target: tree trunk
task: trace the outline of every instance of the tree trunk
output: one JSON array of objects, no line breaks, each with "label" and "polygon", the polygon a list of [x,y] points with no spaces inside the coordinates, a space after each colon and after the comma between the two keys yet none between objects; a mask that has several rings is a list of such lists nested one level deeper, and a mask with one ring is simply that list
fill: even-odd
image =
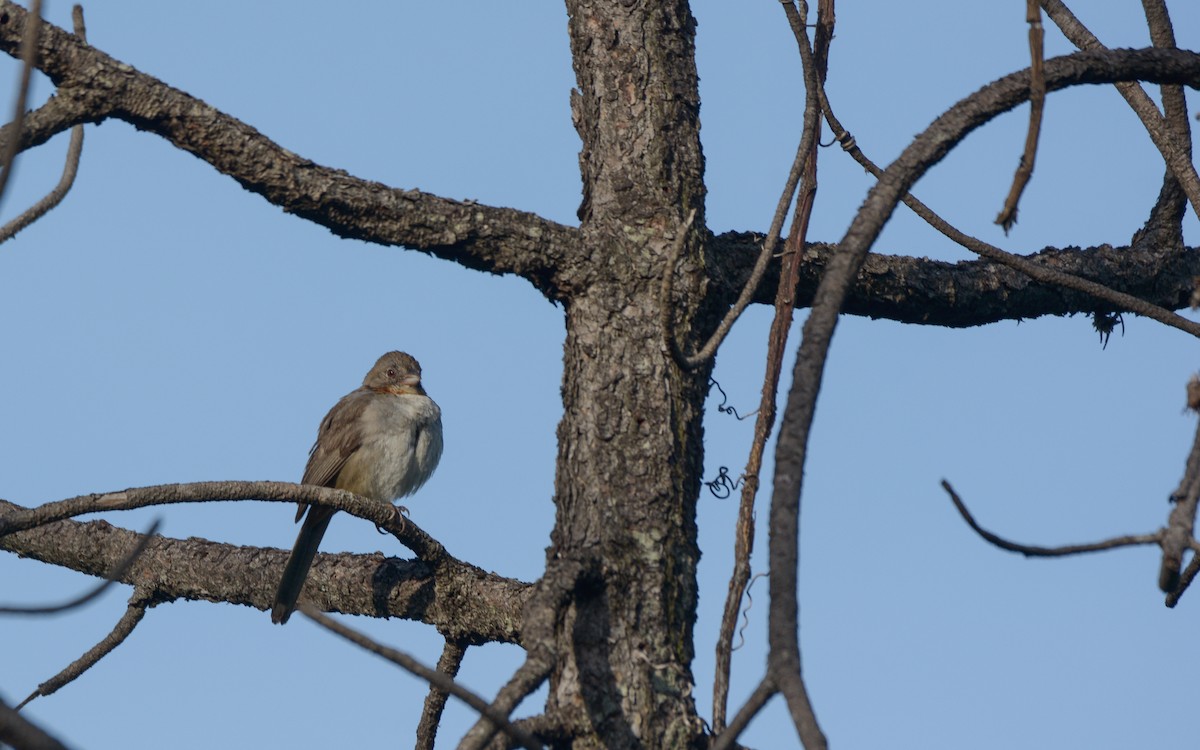
[{"label": "tree trunk", "polygon": [[710,367],[682,372],[664,341],[659,287],[668,252],[679,232],[690,232],[670,299],[678,337],[687,342],[693,329],[708,329],[713,307],[699,262],[703,236],[684,227],[686,213],[697,210],[694,227],[703,227],[703,159],[700,147],[693,19],[685,1],[654,8],[605,0],[569,2],[571,40],[579,88],[572,97],[572,112],[583,143],[580,159],[585,191],[580,213],[585,246],[579,271],[569,278],[563,388],[565,412],[560,426],[556,484],[557,515],[546,575],[567,562],[584,571],[554,629],[559,664],[552,675],[548,711],[585,717],[595,733],[578,738],[575,747],[685,747],[697,744],[702,732],[692,696],[693,627],[696,615],[698,550],[695,511],[702,465],[702,410]]}]

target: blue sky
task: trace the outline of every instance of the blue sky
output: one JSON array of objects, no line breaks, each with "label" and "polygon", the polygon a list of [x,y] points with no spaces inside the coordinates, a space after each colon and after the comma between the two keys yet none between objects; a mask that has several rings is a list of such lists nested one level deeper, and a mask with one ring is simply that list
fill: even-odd
[{"label": "blue sky", "polygon": [[[838,748],[948,748],[1188,746],[1197,734],[1187,678],[1200,664],[1190,640],[1198,604],[1190,593],[1174,611],[1163,608],[1154,550],[1142,549],[1061,561],[1027,560],[986,546],[960,522],[937,482],[949,478],[989,529],[1022,541],[1050,545],[1153,530],[1163,524],[1196,424],[1181,408],[1197,347],[1182,333],[1131,315],[1104,351],[1085,316],[955,331],[846,317],[836,333],[807,468],[802,522],[801,633],[809,689],[825,731]],[[0,250],[0,497],[29,506],[86,492],[178,481],[299,478],[319,419],[383,351],[400,347],[421,359],[428,389],[443,408],[447,447],[438,473],[408,504],[415,519],[456,554],[497,573],[532,581],[540,572],[553,519],[552,486],[561,371],[562,314],[522,280],[478,274],[413,252],[346,241],[275,208],[162,140],[116,122],[88,128],[78,183],[59,209]],[[159,4],[112,1],[87,9],[89,40],[103,51],[237,116],[304,157],[391,185],[526,210],[572,225],[581,190],[567,97],[573,84],[563,6],[551,3],[364,3],[341,15],[317,3]],[[423,683],[297,619],[283,629],[250,608],[182,602],[153,609],[127,643],[76,683],[27,707],[28,714],[77,747],[150,746],[348,746],[411,741],[425,691]],[[960,228],[1017,253],[1064,245],[1126,244],[1156,198],[1163,163],[1113,89],[1096,87],[1051,96],[1035,173],[1010,236],[993,225],[1024,141],[1025,108],[975,133],[914,192]],[[1023,4],[913,2],[840,7],[828,89],[838,116],[877,163],[887,163],[944,108],[991,80],[1028,64]],[[794,46],[777,2],[695,3],[711,230],[765,230],[796,146],[803,96]],[[52,619],[1,621],[4,700],[18,701],[106,634],[124,610],[125,593],[115,592],[84,610]],[[111,522],[137,529],[161,515],[164,535],[287,548],[295,537],[291,508],[272,503],[227,503],[114,515]],[[736,503],[700,498],[701,583],[694,693],[706,717],[711,704],[712,652],[730,564]],[[811,239],[839,240],[871,183],[839,149],[825,149]],[[756,405],[769,313],[751,309],[718,356],[716,379],[744,412]],[[91,585],[83,576],[0,555],[0,602],[54,602]],[[57,181],[66,135],[21,158],[1,217],[6,219]],[[1072,7],[1110,47],[1148,44],[1138,4],[1091,0]],[[706,423],[707,476],[744,465],[753,425],[717,413],[713,401]],[[733,709],[760,677],[765,656],[765,581],[759,581],[733,673]],[[970,257],[900,209],[875,249],[955,261]],[[460,679],[490,697],[522,659],[515,646],[470,649]],[[350,623],[433,664],[441,639],[425,625],[350,619]],[[407,554],[369,527],[339,517],[322,548]],[[748,746],[790,746],[796,737],[778,700],[745,733]],[[1180,46],[1200,48],[1200,5],[1173,3]],[[452,701],[441,738],[449,747],[473,717]],[[8,101],[16,69],[0,64],[0,100]],[[49,18],[69,27],[69,4],[50,2]],[[1071,51],[1048,23],[1047,54]],[[1186,240],[1197,242],[1196,217],[1187,216]],[[762,527],[754,569],[765,570]],[[43,78],[34,90],[38,103],[52,91]],[[519,713],[537,712],[539,693]]]}]

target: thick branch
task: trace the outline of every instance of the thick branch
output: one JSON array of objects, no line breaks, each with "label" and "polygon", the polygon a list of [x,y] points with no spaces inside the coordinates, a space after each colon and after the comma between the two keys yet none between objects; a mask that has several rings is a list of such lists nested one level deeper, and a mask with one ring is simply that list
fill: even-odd
[{"label": "thick branch", "polygon": [[[336,235],[387,245],[404,245],[475,269],[498,273],[513,273],[526,278],[552,299],[560,296],[555,274],[563,265],[564,251],[576,244],[576,230],[525,212],[451,200],[414,190],[403,190],[354,177],[343,171],[318,165],[279,146],[254,128],[163,82],[109,56],[54,25],[42,23],[37,67],[61,89],[54,127],[31,128],[22,135],[21,148],[29,148],[70,125],[116,118],[155,134],[208,163],[246,188],[286,211],[326,227]],[[16,56],[28,13],[14,3],[0,0],[0,50]],[[0,132],[0,139],[6,140],[9,132]]]},{"label": "thick branch", "polygon": [[[491,574],[449,557],[435,570],[427,563],[384,557],[381,553],[361,554],[320,554],[310,573],[308,589],[313,605],[325,611],[380,617],[398,617],[432,624],[442,633],[474,643],[499,642],[519,643],[522,612],[531,589],[529,584]],[[185,540],[162,538],[152,542],[120,582],[151,587],[162,600],[187,599],[246,605],[265,611],[271,607],[281,571],[288,555],[287,550],[229,545],[195,538]],[[133,550],[142,535],[100,521],[88,522],[61,521],[0,537],[0,549],[95,576],[104,576]],[[28,510],[0,500],[0,515]]]},{"label": "thick branch", "polygon": [[[972,260],[953,263],[918,257],[870,254],[859,271],[843,308],[845,313],[912,323],[966,328],[1000,321],[1094,312],[1101,306],[1091,295],[1044,285],[1013,269],[989,260]],[[1168,309],[1185,308],[1194,288],[1193,278],[1200,274],[1200,248],[1135,248],[1104,245],[1090,248],[1048,248],[1027,257],[1034,263],[1092,280]],[[753,263],[762,238],[746,233],[728,233],[710,238],[710,267],[728,294],[737,294]],[[824,243],[809,243],[797,288],[797,307],[810,307],[820,278],[833,255],[835,246]],[[777,283],[781,263],[776,259],[771,266],[754,301],[763,305],[774,302],[767,290]]]}]

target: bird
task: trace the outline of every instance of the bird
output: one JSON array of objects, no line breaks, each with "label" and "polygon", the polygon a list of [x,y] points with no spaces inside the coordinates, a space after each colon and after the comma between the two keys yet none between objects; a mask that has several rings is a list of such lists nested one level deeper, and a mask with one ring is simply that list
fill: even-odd
[{"label": "bird", "polygon": [[[406,352],[392,351],[380,357],[365,377],[360,387],[341,398],[322,420],[300,483],[341,489],[387,504],[416,492],[429,479],[439,463],[443,447],[441,409],[423,390],[420,363]],[[272,622],[285,624],[294,610],[322,538],[336,509],[300,503],[296,515],[296,523],[307,514],[281,578],[272,610]]]}]

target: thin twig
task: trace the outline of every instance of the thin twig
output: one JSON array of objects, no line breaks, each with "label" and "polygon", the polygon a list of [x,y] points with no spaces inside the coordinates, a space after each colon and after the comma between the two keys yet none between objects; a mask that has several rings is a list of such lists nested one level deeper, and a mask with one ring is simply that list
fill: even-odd
[{"label": "thin twig", "polygon": [[132,552],[116,565],[103,582],[83,594],[57,605],[33,606],[0,606],[0,614],[43,615],[61,613],[80,606],[99,596],[111,586],[122,579],[153,540],[161,524],[161,519],[156,519],[146,531]]},{"label": "thin twig", "polygon": [[[0,228],[0,243],[7,241],[58,205],[70,190],[77,174],[83,145],[84,129],[82,125],[74,125],[72,130],[63,172],[57,185],[42,199]],[[86,28],[84,24],[82,7],[78,4],[73,7],[74,32],[80,38],[86,40]],[[13,135],[19,137],[19,131]]]},{"label": "thin twig", "polygon": [[[1195,212],[1200,216],[1200,178],[1190,158],[1177,142],[1167,123],[1151,99],[1139,83],[1135,81],[1120,81],[1113,84],[1118,91],[1126,100],[1142,122],[1152,140],[1162,155],[1168,167],[1179,181]],[[1104,50],[1108,49],[1080,22],[1061,0],[1040,0],[1042,8],[1072,44],[1081,50]]]},{"label": "thin twig", "polygon": [[[572,558],[558,558],[549,563],[532,596],[526,604],[522,619],[522,644],[526,649],[526,659],[499,691],[491,705],[494,710],[507,718],[522,700],[537,689],[548,678],[556,663],[555,638],[563,611],[573,600],[579,581],[589,572],[594,561],[585,562]],[[496,724],[481,717],[468,731],[459,744],[460,750],[480,750],[487,746],[496,732]]]},{"label": "thin twig", "polygon": [[[416,730],[416,750],[433,750],[438,730],[449,693],[430,682],[429,690],[424,703],[421,717]],[[447,637],[440,657],[436,666],[437,671],[452,679],[456,678],[468,645],[464,642]]]},{"label": "thin twig", "polygon": [[1043,66],[1043,40],[1044,32],[1037,0],[1027,0],[1027,22],[1029,26],[1029,42],[1031,58],[1030,101],[1030,117],[1023,154],[1004,205],[995,222],[1007,233],[1016,221],[1019,200],[1033,172],[1044,108],[1046,90]]},{"label": "thin twig", "polygon": [[775,687],[769,673],[758,685],[742,707],[724,730],[713,739],[710,750],[729,750],[749,723],[778,691]]},{"label": "thin twig", "polygon": [[529,734],[515,727],[508,721],[507,716],[497,711],[481,697],[460,685],[448,675],[425,666],[404,652],[385,646],[325,615],[305,602],[298,606],[299,611],[321,626],[359,646],[393,663],[441,690],[453,695],[487,718],[529,750],[541,750],[542,746]]},{"label": "thin twig", "polygon": [[[822,750],[828,745],[803,685],[799,641],[799,582],[797,574],[799,555],[799,520],[802,474],[813,411],[829,344],[844,299],[866,254],[864,250],[847,255],[842,249],[833,258],[823,274],[806,322],[776,446],[775,465],[769,521],[771,532],[769,541],[770,599],[768,618],[769,670],[774,687],[785,692],[790,715],[805,750]],[[790,1],[782,4],[793,28],[805,28],[808,8],[805,0],[800,0],[798,10]],[[821,0],[818,28],[818,39],[823,25],[833,22],[833,0]],[[806,33],[798,33],[796,38],[804,54],[811,54]]]},{"label": "thin twig", "polygon": [[143,618],[152,599],[151,592],[136,586],[125,613],[111,631],[99,642],[78,659],[52,678],[40,684],[37,689],[17,706],[18,710],[39,696],[49,696],[79,677],[126,640]]},{"label": "thin twig", "polygon": [[[775,424],[777,395],[784,353],[795,307],[795,292],[809,223],[817,189],[817,149],[820,127],[820,105],[817,93],[825,76],[829,43],[832,39],[832,16],[825,25],[819,21],[818,28],[828,30],[818,34],[818,51],[810,51],[804,26],[793,8],[787,16],[799,49],[804,77],[806,100],[800,151],[805,157],[801,186],[784,255],[774,306],[774,315],[768,336],[767,362],[752,443],[745,471],[735,532],[734,566],[729,583],[716,647],[713,701],[713,732],[719,734],[725,726],[734,636],[738,616],[751,574],[750,558],[753,551],[754,527],[754,509],[765,446]],[[791,201],[794,188],[780,197],[780,204]]]},{"label": "thin twig", "polygon": [[482,718],[470,729],[461,742],[459,747],[465,750],[484,747],[492,738],[497,730],[503,728],[503,724],[499,724],[494,717],[501,717],[504,723],[508,724],[508,717],[520,702],[539,687],[549,675],[554,663],[553,659],[542,653],[535,655],[531,653],[506,684],[500,690],[496,698],[489,706],[489,713],[483,713]]},{"label": "thin twig", "polygon": [[0,160],[0,205],[2,205],[5,190],[10,179],[19,149],[21,136],[32,75],[37,55],[37,49],[41,26],[41,0],[31,0],[25,24],[21,50],[22,68],[19,80],[17,97],[14,103],[11,137]]},{"label": "thin twig", "polygon": [[[1144,241],[1181,249],[1184,245],[1182,222],[1187,206],[1187,194],[1171,168],[1166,166],[1159,195],[1144,225],[1132,237],[1130,244],[1136,246]],[[1166,126],[1171,133],[1175,145],[1190,163],[1192,153],[1191,128],[1187,113],[1187,105],[1182,85],[1161,85],[1160,89]],[[1174,49],[1176,44],[1172,23],[1164,0],[1143,0],[1143,7],[1152,42],[1156,47]]]},{"label": "thin twig", "polygon": [[1181,582],[1179,573],[1184,553],[1194,541],[1197,508],[1200,503],[1200,422],[1198,422],[1193,444],[1185,463],[1185,471],[1178,487],[1170,496],[1173,506],[1170,513],[1162,542],[1162,556],[1158,583],[1161,590],[1169,594],[1180,590]]},{"label": "thin twig", "polygon": [[948,481],[942,480],[941,485],[949,495],[953,503],[968,525],[986,541],[1004,550],[1020,553],[1028,557],[1059,557],[1114,549],[1123,547],[1158,544],[1162,541],[1163,531],[1146,534],[1120,536],[1094,543],[1046,547],[1021,544],[1009,541],[985,529],[979,525]]},{"label": "thin twig", "polygon": [[1168,609],[1176,606],[1179,600],[1200,571],[1200,545],[1193,540],[1190,545],[1192,555],[1187,566],[1184,570],[1175,589],[1168,593],[1165,602]]},{"label": "thin twig", "polygon": [[[789,208],[795,195],[809,150],[803,135],[797,150],[769,228],[754,266],[737,299],[705,343],[690,355],[681,351],[669,324],[669,319],[665,320],[664,331],[678,365],[685,369],[694,369],[712,358],[736,322],[752,300],[775,252]],[[665,305],[669,300],[668,293],[670,276],[668,272],[662,296]],[[668,270],[673,269],[675,260],[671,258]]]},{"label": "thin twig", "polygon": [[255,500],[279,502],[297,502],[332,507],[371,522],[392,535],[425,562],[436,566],[449,555],[441,543],[431,537],[410,519],[405,519],[395,512],[392,505],[365,498],[342,490],[283,482],[245,482],[229,481],[158,485],[128,489],[116,492],[90,494],[45,504],[38,507],[0,514],[0,536],[88,513],[123,510],[174,503]]}]

